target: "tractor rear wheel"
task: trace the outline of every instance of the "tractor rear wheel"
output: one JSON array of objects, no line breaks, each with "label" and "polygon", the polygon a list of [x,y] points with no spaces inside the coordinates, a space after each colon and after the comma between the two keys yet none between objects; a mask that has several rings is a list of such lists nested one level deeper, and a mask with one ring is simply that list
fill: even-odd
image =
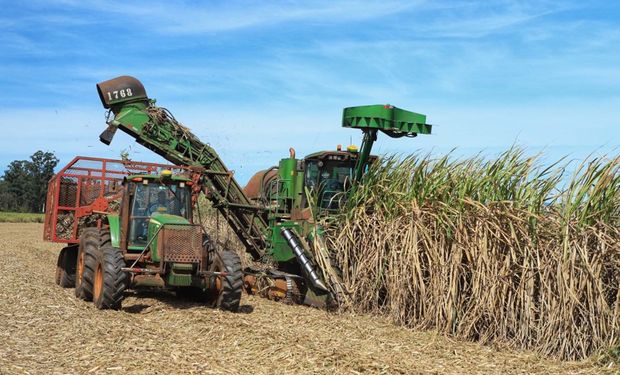
[{"label": "tractor rear wheel", "polygon": [[124,298],[124,292],[127,286],[127,273],[121,270],[126,265],[121,250],[112,246],[109,242],[103,244],[97,255],[95,263],[93,291],[93,302],[98,309],[112,309],[116,310],[120,309]]},{"label": "tractor rear wheel", "polygon": [[214,258],[209,268],[211,272],[223,272],[223,275],[213,276],[211,286],[213,293],[213,306],[228,311],[236,312],[239,308],[243,285],[243,274],[241,268],[241,262],[239,257],[236,253],[226,250],[214,252]]},{"label": "tractor rear wheel", "polygon": [[92,294],[94,271],[96,255],[99,250],[99,230],[96,228],[87,228],[83,230],[80,239],[76,263],[75,288],[75,294],[77,298],[88,301],[92,300]]},{"label": "tractor rear wheel", "polygon": [[77,251],[76,246],[67,246],[61,250],[58,257],[55,278],[56,284],[64,288],[70,288],[75,286],[76,263]]}]

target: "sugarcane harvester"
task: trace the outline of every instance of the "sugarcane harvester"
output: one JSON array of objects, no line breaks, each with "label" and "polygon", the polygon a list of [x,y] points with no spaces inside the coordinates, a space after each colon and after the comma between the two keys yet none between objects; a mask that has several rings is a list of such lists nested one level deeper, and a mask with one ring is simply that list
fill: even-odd
[{"label": "sugarcane harvester", "polygon": [[247,291],[262,294],[272,298],[316,305],[332,304],[344,292],[337,281],[325,271],[325,259],[317,259],[317,251],[328,255],[328,268],[338,269],[322,238],[323,233],[318,217],[340,209],[348,194],[360,183],[365,172],[376,157],[370,153],[379,131],[391,137],[414,137],[418,134],[430,134],[432,125],[426,124],[426,116],[387,105],[376,105],[345,108],[343,115],[343,127],[362,129],[364,135],[360,152],[354,147],[314,153],[298,160],[292,147],[289,157],[281,160],[278,166],[259,172],[251,178],[243,190],[214,149],[200,140],[187,128],[182,125],[165,109],[155,105],[155,100],[149,99],[142,84],[133,77],[123,76],[97,84],[97,90],[104,108],[109,109],[107,128],[99,137],[102,142],[109,145],[115,133],[119,129],[135,138],[136,142],[155,152],[173,164],[188,167],[192,172],[194,203],[202,191],[227,222],[257,265],[244,269],[244,283]]}]

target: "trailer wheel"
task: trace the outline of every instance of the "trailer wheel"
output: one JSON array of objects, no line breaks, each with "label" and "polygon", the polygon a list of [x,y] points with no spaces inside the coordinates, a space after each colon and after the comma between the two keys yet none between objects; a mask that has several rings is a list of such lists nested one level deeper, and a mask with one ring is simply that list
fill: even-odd
[{"label": "trailer wheel", "polygon": [[76,263],[75,290],[75,294],[77,298],[88,301],[92,300],[92,294],[94,271],[96,255],[99,250],[99,230],[96,228],[85,228],[81,234]]},{"label": "trailer wheel", "polygon": [[112,309],[116,310],[120,309],[124,298],[124,292],[127,286],[128,274],[121,270],[125,265],[123,255],[120,249],[112,247],[110,243],[104,243],[97,255],[95,263],[93,291],[93,302],[98,309]]},{"label": "trailer wheel", "polygon": [[67,246],[61,250],[58,257],[55,278],[56,284],[64,288],[70,288],[75,286],[76,265],[77,251],[77,246]]},{"label": "trailer wheel", "polygon": [[243,274],[241,268],[241,262],[238,254],[226,250],[214,252],[214,258],[209,270],[213,272],[225,272],[227,275],[217,276],[213,276],[211,282],[213,294],[213,306],[218,307],[223,310],[236,312],[239,308],[243,284]]}]

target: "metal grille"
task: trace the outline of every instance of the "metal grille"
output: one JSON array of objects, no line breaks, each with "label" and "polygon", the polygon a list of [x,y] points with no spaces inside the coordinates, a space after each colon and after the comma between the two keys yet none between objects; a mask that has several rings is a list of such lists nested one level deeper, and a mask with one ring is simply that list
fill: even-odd
[{"label": "metal grille", "polygon": [[59,198],[58,199],[59,206],[70,207],[75,207],[77,202],[76,203],[77,189],[77,178],[72,178],[62,177],[60,184]]},{"label": "metal grille", "polygon": [[158,241],[162,246],[164,262],[195,263],[200,263],[202,259],[202,236],[199,225],[165,225],[160,232],[160,237]]},{"label": "metal grille", "polygon": [[81,178],[81,184],[80,205],[83,206],[88,205],[93,203],[97,197],[99,197],[103,181],[99,179],[87,178]]}]

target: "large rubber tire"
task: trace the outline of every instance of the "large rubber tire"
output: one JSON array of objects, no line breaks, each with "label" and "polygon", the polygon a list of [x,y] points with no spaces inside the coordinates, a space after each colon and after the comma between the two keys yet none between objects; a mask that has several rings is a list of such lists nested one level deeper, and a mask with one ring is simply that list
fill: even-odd
[{"label": "large rubber tire", "polygon": [[112,247],[109,241],[109,236],[102,234],[102,244],[95,263],[93,294],[93,302],[98,309],[112,309],[116,310],[120,309],[124,298],[124,292],[127,287],[128,281],[128,274],[122,270],[125,264],[122,252],[119,248]]},{"label": "large rubber tire", "polygon": [[88,301],[92,301],[92,292],[94,277],[94,272],[96,256],[99,250],[100,234],[99,230],[96,228],[85,228],[81,234],[76,263],[75,294],[77,298]]},{"label": "large rubber tire", "polygon": [[239,256],[235,253],[225,250],[223,251],[218,251],[214,253],[214,258],[209,268],[210,271],[219,272],[227,272],[226,276],[213,277],[214,293],[213,306],[228,311],[236,312],[239,308],[243,285],[243,275],[241,267],[241,262]]},{"label": "large rubber tire", "polygon": [[56,284],[64,288],[70,288],[75,286],[76,263],[77,257],[77,246],[73,245],[65,247],[61,250],[58,257],[55,278]]}]

